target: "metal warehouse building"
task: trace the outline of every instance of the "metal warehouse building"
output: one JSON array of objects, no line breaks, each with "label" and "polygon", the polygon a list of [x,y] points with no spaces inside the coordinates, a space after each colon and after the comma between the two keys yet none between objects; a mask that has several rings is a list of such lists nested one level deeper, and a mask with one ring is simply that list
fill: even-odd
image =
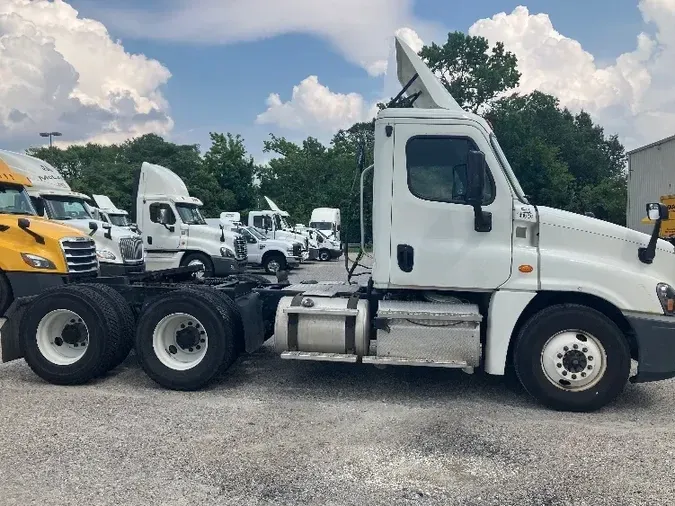
[{"label": "metal warehouse building", "polygon": [[[641,223],[646,214],[645,204],[651,202],[661,202],[665,196],[675,195],[675,135],[628,152],[629,173],[628,177],[627,212],[627,227],[647,233],[653,229],[653,225]],[[675,217],[675,211],[671,210],[671,219]]]}]

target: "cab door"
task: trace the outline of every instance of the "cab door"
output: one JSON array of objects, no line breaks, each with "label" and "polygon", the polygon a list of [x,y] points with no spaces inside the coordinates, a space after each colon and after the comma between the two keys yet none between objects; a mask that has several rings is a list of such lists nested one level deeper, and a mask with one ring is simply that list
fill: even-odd
[{"label": "cab door", "polygon": [[[394,129],[394,170],[390,256],[390,286],[467,290],[493,290],[508,281],[511,271],[512,243],[512,194],[483,131],[469,122],[464,124],[437,124],[409,123],[397,124]],[[467,157],[470,150],[479,150],[485,152],[488,168],[482,209],[489,218],[483,227],[476,227],[474,208],[466,202],[465,194]]]}]

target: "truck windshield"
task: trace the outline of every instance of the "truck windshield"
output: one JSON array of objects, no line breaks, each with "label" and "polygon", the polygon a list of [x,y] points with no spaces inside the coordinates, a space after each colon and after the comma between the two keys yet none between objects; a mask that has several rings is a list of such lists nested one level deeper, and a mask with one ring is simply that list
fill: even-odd
[{"label": "truck windshield", "polygon": [[35,211],[25,190],[20,186],[2,184],[0,187],[0,214],[25,215],[36,215]]},{"label": "truck windshield", "polygon": [[242,228],[243,231],[247,232],[259,240],[266,240],[266,237],[253,227]]},{"label": "truck windshield", "polygon": [[280,215],[276,214],[274,215],[275,229],[278,230],[282,230],[288,228],[285,223],[285,221]]},{"label": "truck windshield", "polygon": [[191,204],[176,203],[176,207],[181,219],[183,223],[190,225],[203,225],[208,224],[204,218],[201,214],[197,205]]},{"label": "truck windshield", "polygon": [[123,214],[114,214],[108,213],[108,217],[111,224],[122,227],[126,227],[131,225],[131,221],[127,215]]},{"label": "truck windshield", "polygon": [[92,215],[84,199],[78,197],[70,196],[42,195],[49,218],[56,220],[87,219],[91,219]]},{"label": "truck windshield", "polygon": [[497,155],[498,160],[504,172],[511,187],[519,200],[524,203],[529,203],[507,159],[500,146],[494,133],[490,133],[490,140],[494,150]]},{"label": "truck windshield", "polygon": [[333,223],[329,222],[325,222],[321,221],[323,222],[312,222],[310,223],[310,227],[319,230],[327,230],[332,231],[333,229]]}]

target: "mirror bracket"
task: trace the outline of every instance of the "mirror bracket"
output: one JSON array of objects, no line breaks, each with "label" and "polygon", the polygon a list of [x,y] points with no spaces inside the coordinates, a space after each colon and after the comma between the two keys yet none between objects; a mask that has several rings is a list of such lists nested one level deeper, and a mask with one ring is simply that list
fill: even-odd
[{"label": "mirror bracket", "polygon": [[669,218],[668,208],[663,203],[648,203],[646,206],[647,215],[649,216],[650,210],[654,210],[658,209],[659,217],[655,222],[651,237],[647,246],[638,248],[638,257],[641,262],[646,264],[650,264],[652,263],[656,253],[656,246],[660,233],[662,221]]}]

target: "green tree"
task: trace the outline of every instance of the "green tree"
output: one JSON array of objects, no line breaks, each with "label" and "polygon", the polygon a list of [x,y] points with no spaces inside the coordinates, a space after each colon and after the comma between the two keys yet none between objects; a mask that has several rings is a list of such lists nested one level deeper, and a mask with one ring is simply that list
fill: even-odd
[{"label": "green tree", "polygon": [[559,101],[555,97],[539,92],[534,92],[528,95],[515,95],[497,100],[486,116],[493,126],[499,142],[525,191],[530,195],[535,203],[557,207],[579,213],[592,212],[599,218],[621,224],[625,223],[626,183],[625,163],[626,158],[624,149],[616,136],[606,137],[603,129],[594,123],[586,112],[574,114],[559,105]]},{"label": "green tree", "polygon": [[490,50],[488,41],[484,37],[467,35],[461,32],[450,32],[446,42],[441,46],[435,43],[423,47],[420,54],[462,108],[476,112],[483,107],[488,105],[500,94],[518,86],[520,75],[517,69],[517,59],[514,54],[505,50],[503,43],[499,42]]},{"label": "green tree", "polygon": [[204,157],[205,169],[216,178],[229,206],[221,210],[234,210],[246,212],[256,205],[256,191],[253,183],[255,168],[254,160],[248,153],[245,147],[243,138],[238,135],[215,133],[210,133],[212,144]]}]

